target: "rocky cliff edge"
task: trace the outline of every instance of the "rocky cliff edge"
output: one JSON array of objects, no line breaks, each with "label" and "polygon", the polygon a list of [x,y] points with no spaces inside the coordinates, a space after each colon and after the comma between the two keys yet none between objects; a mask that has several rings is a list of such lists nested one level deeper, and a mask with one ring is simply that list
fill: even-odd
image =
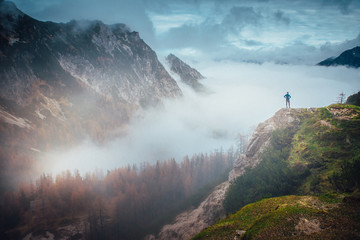
[{"label": "rocky cliff edge", "polygon": [[[161,240],[170,240],[189,239],[202,230],[210,226],[217,221],[225,217],[225,211],[222,205],[227,190],[231,181],[245,172],[245,168],[256,166],[259,162],[259,154],[268,146],[273,131],[277,129],[289,127],[296,127],[300,122],[301,113],[307,111],[314,111],[314,109],[280,109],[273,117],[258,125],[249,141],[245,154],[242,154],[234,163],[234,167],[229,176],[229,180],[217,186],[211,194],[200,204],[198,208],[181,213],[177,216],[172,224],[164,225],[156,239]],[[155,239],[154,236],[148,239]]]}]

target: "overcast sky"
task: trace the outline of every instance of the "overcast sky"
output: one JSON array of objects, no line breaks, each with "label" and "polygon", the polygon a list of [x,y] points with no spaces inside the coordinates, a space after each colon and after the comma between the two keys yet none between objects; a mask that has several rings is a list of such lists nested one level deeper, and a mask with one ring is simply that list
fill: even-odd
[{"label": "overcast sky", "polygon": [[328,57],[337,55],[343,51],[360,44],[360,0],[220,0],[84,0],[13,0],[20,10],[37,19],[45,21],[67,22],[73,19],[98,19],[108,24],[117,23],[126,23],[132,30],[140,32],[141,37],[162,57],[171,52],[190,61],[209,59],[215,60],[268,61],[311,65]]}]

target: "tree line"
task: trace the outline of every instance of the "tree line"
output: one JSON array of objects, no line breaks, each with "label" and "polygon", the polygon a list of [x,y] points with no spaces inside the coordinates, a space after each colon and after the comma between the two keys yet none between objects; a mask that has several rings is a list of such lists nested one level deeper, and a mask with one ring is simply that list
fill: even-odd
[{"label": "tree line", "polygon": [[236,154],[232,151],[225,153],[221,150],[208,154],[198,154],[191,157],[185,157],[180,163],[172,159],[164,161],[157,161],[156,164],[144,163],[139,165],[127,166],[109,171],[105,174],[100,171],[95,171],[82,177],[78,171],[73,172],[67,171],[54,177],[50,175],[43,174],[36,182],[29,184],[21,184],[17,191],[5,193],[2,199],[1,210],[1,232],[6,233],[3,237],[19,237],[25,231],[7,231],[20,226],[27,231],[32,231],[56,228],[60,222],[73,221],[80,218],[86,218],[87,225],[85,234],[87,239],[140,239],[150,233],[156,233],[162,225],[168,221],[183,209],[197,203],[188,200],[207,186],[214,186],[222,181],[226,180],[227,174],[231,167]]}]

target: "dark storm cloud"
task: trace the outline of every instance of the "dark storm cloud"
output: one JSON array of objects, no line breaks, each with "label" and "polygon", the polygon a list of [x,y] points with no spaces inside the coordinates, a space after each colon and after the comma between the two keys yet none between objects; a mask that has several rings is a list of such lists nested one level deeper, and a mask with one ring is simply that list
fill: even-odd
[{"label": "dark storm cloud", "polygon": [[290,18],[285,16],[284,12],[280,10],[279,10],[275,12],[274,15],[275,20],[280,23],[285,23],[283,24],[289,25],[291,20],[290,19]]},{"label": "dark storm cloud", "polygon": [[222,27],[228,31],[237,31],[242,30],[245,26],[250,25],[256,26],[260,24],[263,17],[260,13],[256,12],[253,7],[233,7],[225,17],[222,23]]},{"label": "dark storm cloud", "polygon": [[160,40],[160,45],[169,48],[179,48],[194,47],[199,48],[205,50],[210,49],[225,43],[224,38],[226,35],[226,33],[222,27],[218,24],[212,24],[208,22],[205,22],[199,25],[190,25],[186,24],[179,27],[170,29]]},{"label": "dark storm cloud", "polygon": [[[356,38],[335,44],[332,44],[328,42],[318,47],[307,44],[301,40],[295,41],[284,47],[279,47],[272,49],[260,51],[255,51],[244,49],[233,48],[228,52],[224,52],[224,55],[219,55],[217,60],[223,60],[230,59],[234,61],[240,61],[261,63],[266,62],[272,62],[284,64],[287,63],[315,65],[321,61],[330,57],[336,57],[344,51],[360,45],[360,34],[358,34]],[[244,40],[243,43],[248,46],[260,46],[264,43],[251,40]],[[308,38],[304,35],[304,39]]]},{"label": "dark storm cloud", "polygon": [[[230,47],[230,44],[227,39],[230,34],[235,35],[241,35],[241,30],[247,26],[251,26],[255,27],[260,25],[264,18],[260,13],[256,12],[254,8],[250,7],[232,7],[222,20],[219,24],[213,18],[209,18],[197,25],[193,25],[185,24],[179,27],[170,29],[161,40],[161,45],[164,46],[177,48],[186,47],[195,47],[200,48],[206,51],[210,49],[213,50],[225,47]],[[255,41],[251,42],[255,44]]]},{"label": "dark storm cloud", "polygon": [[[344,46],[351,48],[359,44],[354,40],[342,44],[345,40],[355,36],[360,30],[360,21],[359,17],[360,1],[356,2],[345,0],[338,1],[334,0],[327,1],[297,0],[292,1],[274,0],[265,2],[243,0],[245,1],[218,1],[213,5],[213,9],[207,5],[209,12],[205,21],[200,23],[172,28],[166,33],[162,35],[162,43],[169,48],[187,47],[201,49],[205,55],[211,54],[216,59],[234,59],[259,62],[272,61],[286,63],[301,63],[314,64],[330,55],[336,55],[344,50]],[[186,36],[185,42],[181,41],[181,36]]]},{"label": "dark storm cloud", "polygon": [[360,46],[360,33],[359,33],[356,38],[349,40],[344,41],[344,42],[337,44],[332,44],[328,42],[323,45],[320,47],[321,55],[324,59],[330,57],[335,57],[337,56],[344,51],[350,49],[355,47],[353,46]]},{"label": "dark storm cloud", "polygon": [[248,46],[259,46],[263,45],[263,43],[258,41],[252,40],[244,40],[244,43]]},{"label": "dark storm cloud", "polygon": [[340,11],[341,13],[345,14],[349,14],[351,10],[350,7],[352,0],[324,0],[323,3],[324,6],[333,6],[337,7]]},{"label": "dark storm cloud", "polygon": [[294,63],[302,59],[307,63],[313,62],[327,53],[334,54],[342,50],[345,45],[350,48],[355,46],[356,41],[346,40],[354,38],[360,31],[360,0],[323,0],[319,1],[309,0],[221,0],[100,0],[13,0],[21,10],[37,19],[44,20],[67,22],[73,19],[100,20],[107,24],[124,23],[129,26],[132,30],[140,32],[140,36],[153,48],[158,52],[166,54],[187,49],[192,51],[184,51],[184,57],[190,52],[194,54],[202,54],[213,59],[233,59],[232,55],[244,57],[249,56],[266,61],[275,57],[280,61],[286,60]]}]

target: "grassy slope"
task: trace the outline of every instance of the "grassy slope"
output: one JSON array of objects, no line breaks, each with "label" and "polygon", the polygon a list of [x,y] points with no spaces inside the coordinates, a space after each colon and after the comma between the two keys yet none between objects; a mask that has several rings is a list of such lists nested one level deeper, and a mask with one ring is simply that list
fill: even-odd
[{"label": "grassy slope", "polygon": [[360,219],[359,212],[360,208],[359,199],[355,197],[346,197],[346,201],[342,202],[342,196],[336,195],[329,195],[320,197],[310,196],[297,196],[291,195],[287,196],[265,199],[255,203],[249,204],[236,213],[231,215],[200,233],[193,238],[197,240],[202,239],[223,239],[221,240],[241,238],[235,234],[237,230],[245,230],[246,232],[242,239],[360,239]]},{"label": "grassy slope", "polygon": [[339,192],[352,192],[360,187],[353,181],[354,175],[358,174],[355,167],[359,163],[360,147],[360,108],[352,105],[332,105],[326,108],[319,108],[315,113],[305,112],[300,128],[293,137],[290,155],[288,159],[289,167],[300,166],[308,168],[311,173],[304,181],[301,187],[295,193],[308,196],[288,196],[266,199],[245,206],[239,211],[205,230],[194,237],[194,239],[240,239],[236,234],[236,230],[245,230],[246,232],[242,239],[360,239],[360,202],[358,197],[347,197],[343,199],[344,195],[340,195]]},{"label": "grassy slope", "polygon": [[360,150],[360,107],[349,105],[332,105],[326,108],[320,108],[313,114],[308,114],[301,126],[300,130],[295,135],[292,142],[292,149],[288,160],[291,166],[300,165],[308,167],[312,173],[306,180],[302,187],[298,190],[297,194],[320,194],[334,191],[338,191],[342,192],[355,190],[355,186],[351,186],[351,184],[347,183],[336,177],[343,172],[344,168],[351,167],[350,165],[359,160]]}]

